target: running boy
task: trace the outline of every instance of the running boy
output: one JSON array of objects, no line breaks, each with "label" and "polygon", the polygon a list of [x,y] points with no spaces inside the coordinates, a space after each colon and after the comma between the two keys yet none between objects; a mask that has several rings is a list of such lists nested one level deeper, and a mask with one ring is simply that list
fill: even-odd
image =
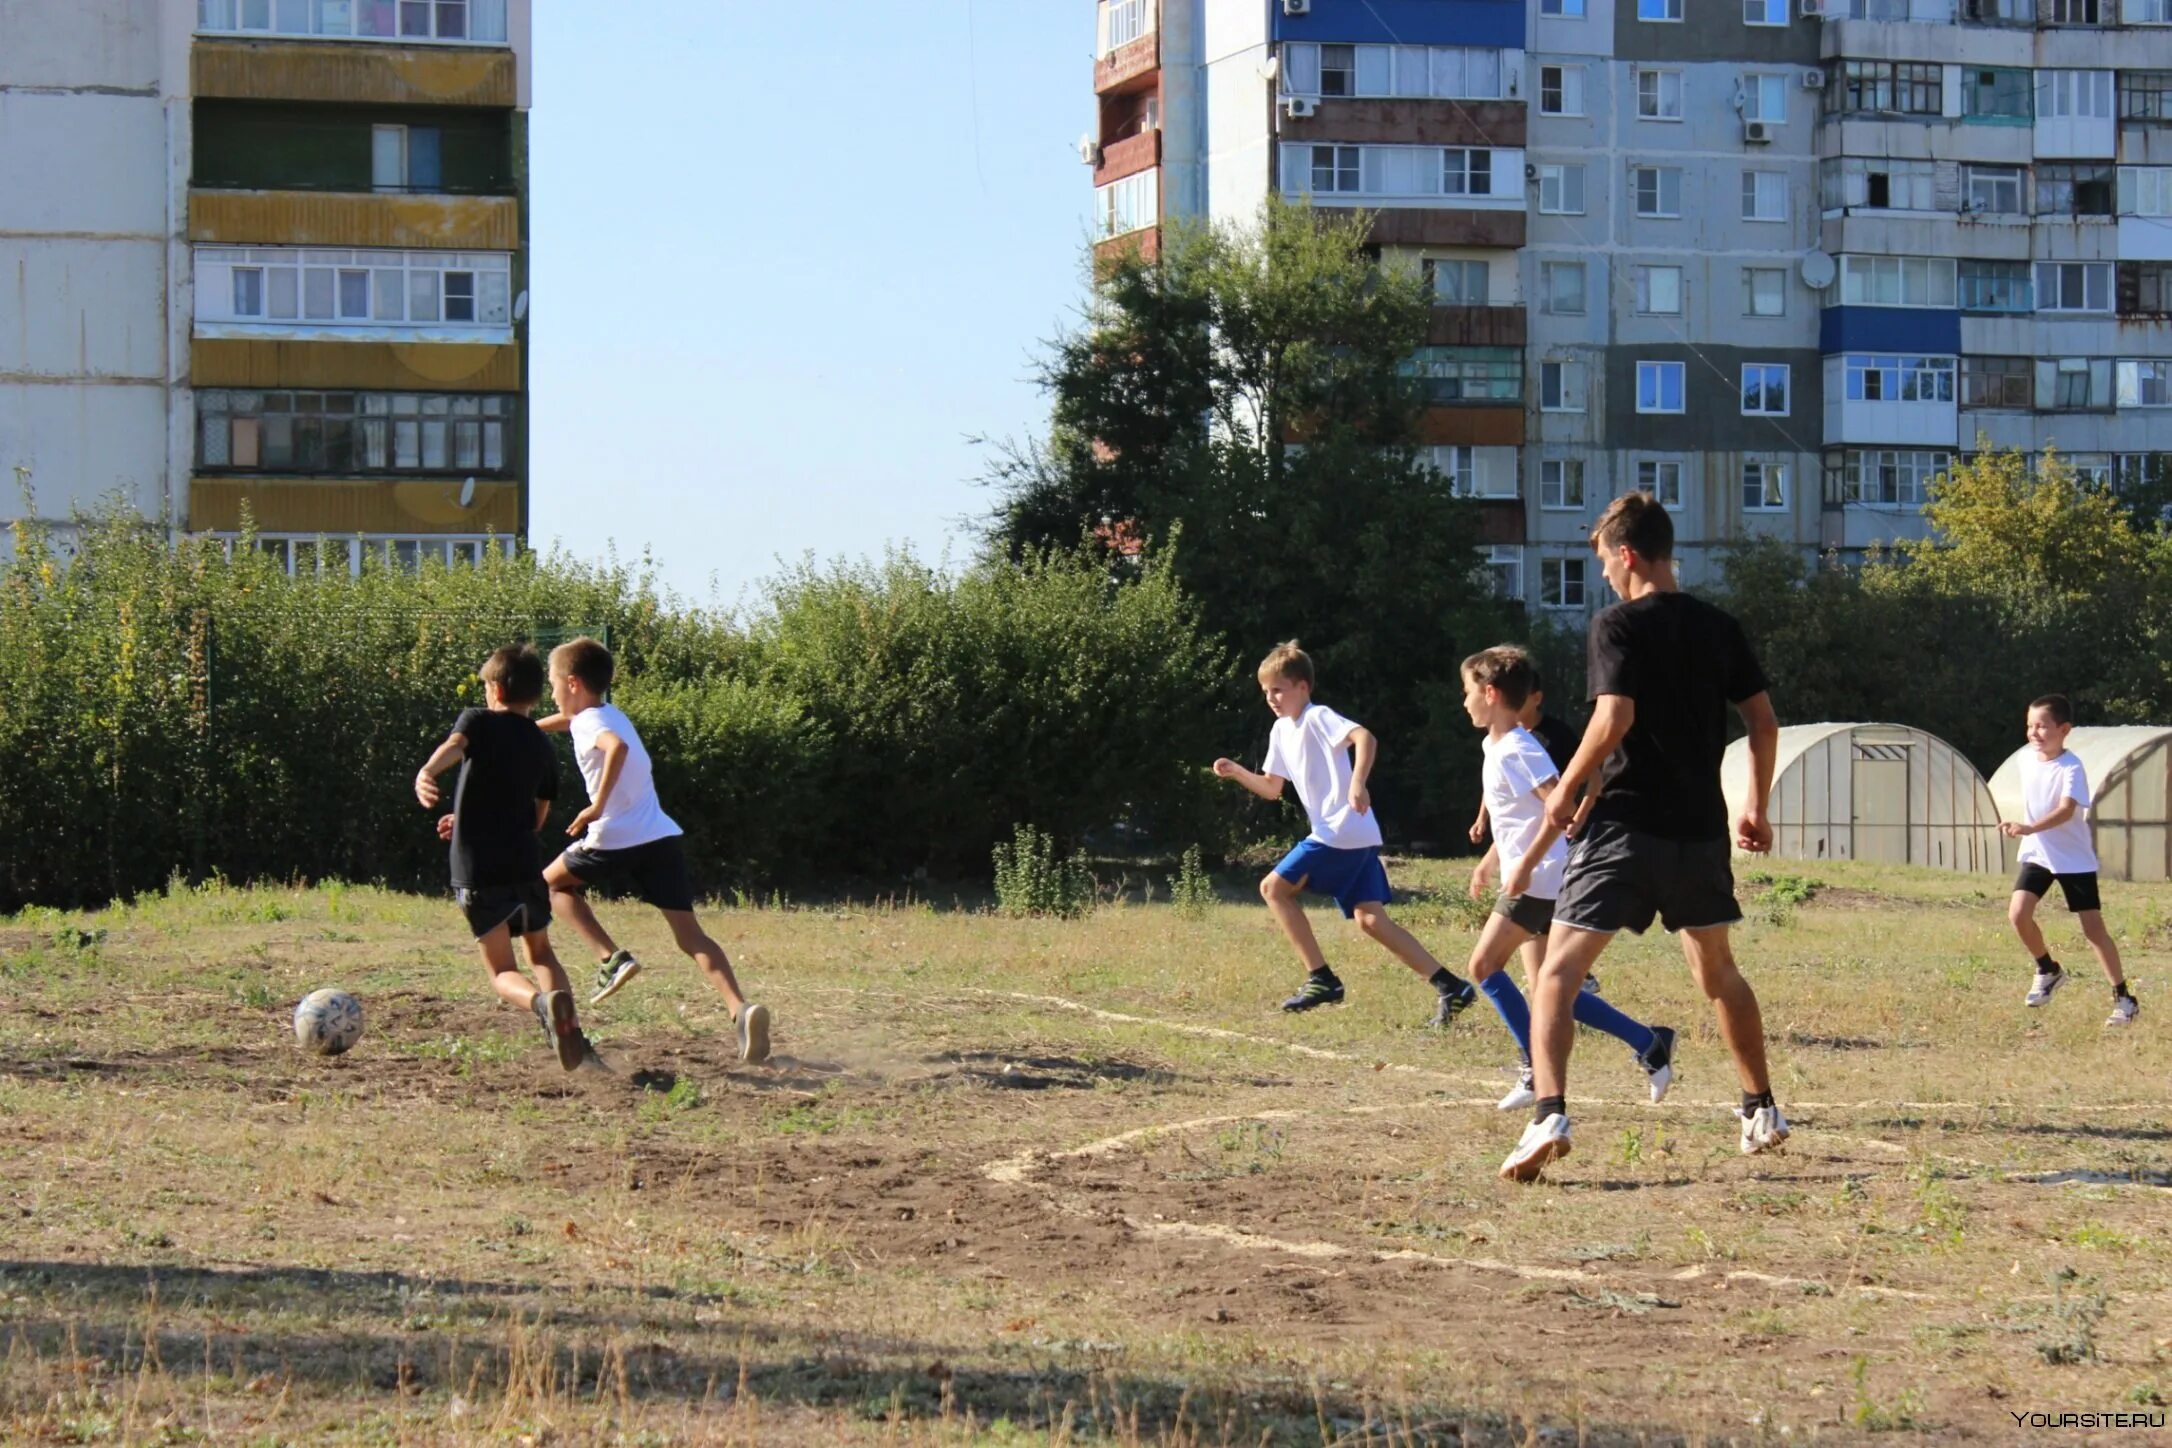
[{"label": "running boy", "polygon": [[2055,881],[2112,984],[2113,1000],[2106,1026],[2122,1026],[2134,1020],[2139,1008],[2125,981],[2119,952],[2102,920],[2097,875],[2098,866],[2088,819],[2091,793],[2082,762],[2064,747],[2073,722],[2068,697],[2053,693],[2032,701],[2026,714],[2026,736],[2034,752],[2023,757],[2020,777],[2027,822],[2001,821],[2002,834],[2022,841],[2018,854],[2020,868],[2009,903],[2009,919],[2019,939],[2034,960],[2035,976],[2024,1003],[2032,1009],[2046,1004],[2068,975],[2052,956],[2034,914],[2041,899]]},{"label": "running boy", "polygon": [[1259,666],[1258,677],[1268,707],[1276,716],[1263,769],[1256,773],[1225,757],[1214,761],[1213,773],[1236,781],[1263,800],[1279,800],[1286,783],[1293,782],[1313,829],[1261,882],[1262,897],[1309,972],[1306,982],[1281,1008],[1293,1013],[1344,1000],[1344,986],[1324,958],[1298,897],[1307,889],[1331,896],[1366,935],[1379,942],[1437,990],[1437,1005],[1430,1024],[1444,1027],[1477,999],[1472,985],[1444,968],[1414,937],[1387,916],[1390,888],[1380,857],[1382,838],[1367,784],[1377,756],[1377,740],[1369,731],[1311,699],[1314,675],[1311,659],[1292,641],[1277,646]]},{"label": "running boy", "polygon": [[549,687],[560,712],[540,722],[544,730],[570,732],[590,802],[567,827],[575,842],[544,871],[554,905],[595,950],[603,967],[591,1004],[604,1001],[632,980],[642,967],[636,957],[615,945],[584,898],[587,888],[628,882],[639,898],[661,911],[679,948],[699,966],[726,1001],[736,1023],[740,1059],[754,1064],[768,1059],[769,1012],[744,998],[723,948],[704,931],[693,911],[694,898],[679,826],[662,811],[654,785],[650,759],[632,723],[618,707],[603,701],[616,672],[613,657],[602,643],[584,636],[558,646],[550,656]]},{"label": "running boy", "polygon": [[[1473,881],[1480,885],[1488,866],[1497,859],[1503,876],[1502,892],[1470,957],[1469,972],[1514,1037],[1524,1061],[1520,1083],[1498,1105],[1504,1111],[1535,1103],[1530,1060],[1530,1020],[1525,998],[1502,967],[1519,948],[1547,937],[1567,855],[1561,831],[1545,814],[1546,801],[1557,785],[1558,769],[1544,746],[1519,720],[1528,703],[1535,672],[1522,650],[1503,647],[1477,653],[1463,662],[1464,704],[1474,726],[1487,730],[1481,778],[1495,840]],[[1663,1101],[1673,1078],[1673,1029],[1643,1026],[1591,992],[1580,992],[1574,1002],[1574,1019],[1614,1036],[1629,1046],[1648,1075],[1652,1102]]]},{"label": "running boy", "polygon": [[[557,760],[550,744],[530,715],[544,691],[544,665],[532,648],[522,646],[497,649],[479,670],[488,707],[465,709],[414,779],[415,796],[425,808],[435,808],[443,798],[436,776],[460,764],[452,811],[438,820],[439,835],[450,842],[451,881],[498,996],[533,1013],[555,1045],[561,1067],[571,1072],[590,1054],[579,1026],[570,983],[549,942],[550,895],[543,878],[538,834],[556,792]],[[511,945],[518,934],[536,981],[532,984],[516,967]]]},{"label": "running boy", "polygon": [[1582,744],[1547,801],[1547,819],[1566,833],[1576,824],[1579,795],[1604,765],[1600,789],[1566,865],[1542,974],[1532,1002],[1535,1117],[1499,1170],[1504,1178],[1528,1182],[1571,1147],[1565,1099],[1575,999],[1590,968],[1617,930],[1646,930],[1656,916],[1670,932],[1679,932],[1690,969],[1714,1008],[1743,1088],[1739,1149],[1747,1155],[1784,1143],[1790,1130],[1771,1094],[1760,1008],[1732,956],[1728,927],[1742,916],[1734,895],[1720,767],[1726,743],[1726,707],[1731,701],[1748,728],[1751,790],[1734,841],[1748,852],[1769,850],[1772,830],[1766,816],[1779,735],[1765,677],[1734,618],[1679,591],[1674,569],[1672,520],[1649,493],[1631,492],[1612,501],[1590,532],[1607,583],[1623,600],[1595,617],[1589,634],[1589,692],[1594,711]]}]

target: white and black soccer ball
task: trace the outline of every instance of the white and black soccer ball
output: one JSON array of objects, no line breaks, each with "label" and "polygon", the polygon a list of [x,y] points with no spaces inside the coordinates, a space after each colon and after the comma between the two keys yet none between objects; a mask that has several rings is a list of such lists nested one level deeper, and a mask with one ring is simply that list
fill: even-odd
[{"label": "white and black soccer ball", "polygon": [[354,996],[338,989],[320,989],[309,994],[298,1004],[294,1019],[294,1030],[299,1047],[310,1055],[339,1056],[357,1043],[363,1033],[363,1014],[361,1004]]}]

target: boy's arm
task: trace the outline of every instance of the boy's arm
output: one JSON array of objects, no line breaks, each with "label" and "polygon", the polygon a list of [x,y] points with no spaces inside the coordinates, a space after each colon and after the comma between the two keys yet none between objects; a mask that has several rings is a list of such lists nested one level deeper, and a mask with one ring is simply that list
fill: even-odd
[{"label": "boy's arm", "polygon": [[1467,835],[1474,845],[1484,839],[1489,822],[1489,811],[1487,803],[1482,798],[1476,815]]},{"label": "boy's arm", "polygon": [[597,733],[595,742],[604,759],[594,796],[588,806],[578,813],[568,825],[567,834],[574,837],[584,834],[590,824],[603,815],[629,751],[625,742],[609,729]]},{"label": "boy's arm", "polygon": [[539,798],[535,802],[535,831],[541,833],[551,807],[551,800]]},{"label": "boy's arm", "polygon": [[1354,755],[1350,795],[1351,805],[1356,813],[1365,814],[1370,812],[1369,776],[1377,759],[1378,747],[1376,736],[1362,726],[1353,726],[1349,739]]},{"label": "boy's arm", "polygon": [[2026,823],[2010,823],[2000,827],[2011,837],[2017,838],[2056,828],[2074,818],[2081,806],[2070,796],[2061,801],[2058,806],[2040,818]]},{"label": "boy's arm", "polygon": [[1564,833],[1573,834],[1579,816],[1578,799],[1603,764],[1624,739],[1635,721],[1635,701],[1626,695],[1602,694],[1595,702],[1592,717],[1577,752],[1547,800],[1546,818]]},{"label": "boy's arm", "polygon": [[539,729],[546,733],[570,733],[573,715],[560,712],[534,720]]},{"label": "boy's arm", "polygon": [[434,808],[442,797],[436,776],[461,762],[465,755],[466,735],[454,732],[435,750],[415,777],[414,785],[416,797],[424,808]]},{"label": "boy's arm", "polygon": [[1776,763],[1779,726],[1768,693],[1761,691],[1735,704],[1747,730],[1750,795],[1737,825],[1736,845],[1748,853],[1765,853],[1771,849],[1773,832],[1767,811]]},{"label": "boy's arm", "polygon": [[[1565,826],[1556,823],[1549,810],[1543,814],[1540,830],[1526,849],[1515,868],[1503,880],[1501,889],[1504,896],[1520,896],[1528,891],[1537,865],[1542,862],[1555,841],[1563,835]],[[1533,789],[1542,801],[1549,804],[1560,783],[1558,778],[1550,778],[1537,784]]]},{"label": "boy's arm", "polygon": [[1487,880],[1498,858],[1498,845],[1489,848],[1474,868],[1469,886],[1469,897],[1474,900],[1482,898]]},{"label": "boy's arm", "polygon": [[1212,766],[1213,772],[1219,777],[1234,779],[1249,791],[1264,800],[1273,801],[1281,797],[1285,782],[1281,776],[1255,772],[1226,757],[1217,759]]}]

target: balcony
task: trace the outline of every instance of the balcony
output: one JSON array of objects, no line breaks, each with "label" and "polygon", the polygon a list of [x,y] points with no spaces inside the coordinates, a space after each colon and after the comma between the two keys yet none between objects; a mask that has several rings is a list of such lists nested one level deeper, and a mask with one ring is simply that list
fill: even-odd
[{"label": "balcony", "polygon": [[501,253],[203,246],[195,251],[195,335],[199,338],[280,338],[294,340],[334,340],[344,335],[372,341],[495,343],[512,341],[511,258]]},{"label": "balcony", "polygon": [[508,43],[508,0],[197,0],[196,34],[204,36],[385,43],[403,45],[504,46]]},{"label": "balcony", "polygon": [[1102,0],[1098,8],[1095,90],[1098,95],[1123,90],[1149,77],[1159,69],[1158,0]]},{"label": "balcony", "polygon": [[1161,157],[1162,132],[1157,128],[1144,131],[1107,144],[1101,149],[1101,157],[1094,173],[1094,184],[1099,188],[1158,167]]},{"label": "balcony", "polygon": [[1451,102],[1422,99],[1327,98],[1316,99],[1311,116],[1285,118],[1280,132],[1284,141],[1354,144],[1414,144],[1519,148],[1526,144],[1528,107],[1522,100],[1474,100]]},{"label": "balcony", "polygon": [[1429,345],[1467,347],[1522,347],[1526,345],[1528,332],[1526,310],[1520,306],[1482,306],[1438,305],[1433,308],[1426,341]]},{"label": "balcony", "polygon": [[195,532],[239,532],[246,518],[255,529],[268,533],[342,538],[356,534],[517,534],[520,524],[520,482],[510,481],[477,482],[465,507],[459,502],[464,484],[456,479],[402,482],[265,477],[195,477],[190,481],[188,527]]},{"label": "balcony", "polygon": [[405,45],[329,45],[285,40],[255,41],[199,39],[190,50],[190,86],[197,99],[513,108],[517,100],[515,56],[508,48],[469,46],[416,48]]}]

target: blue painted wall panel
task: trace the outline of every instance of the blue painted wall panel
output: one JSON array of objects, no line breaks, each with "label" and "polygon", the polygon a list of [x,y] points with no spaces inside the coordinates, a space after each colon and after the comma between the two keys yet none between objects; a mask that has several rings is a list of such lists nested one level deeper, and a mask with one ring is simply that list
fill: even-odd
[{"label": "blue painted wall panel", "polygon": [[1906,353],[1924,355],[1958,355],[1960,348],[1960,313],[1955,310],[1859,306],[1826,307],[1821,313],[1820,352],[1827,355],[1845,352]]},{"label": "blue painted wall panel", "polygon": [[1286,15],[1279,0],[1265,0],[1271,5],[1275,39],[1343,43],[1388,43],[1520,48],[1525,44],[1525,7],[1521,0],[1312,0],[1309,14]]}]

